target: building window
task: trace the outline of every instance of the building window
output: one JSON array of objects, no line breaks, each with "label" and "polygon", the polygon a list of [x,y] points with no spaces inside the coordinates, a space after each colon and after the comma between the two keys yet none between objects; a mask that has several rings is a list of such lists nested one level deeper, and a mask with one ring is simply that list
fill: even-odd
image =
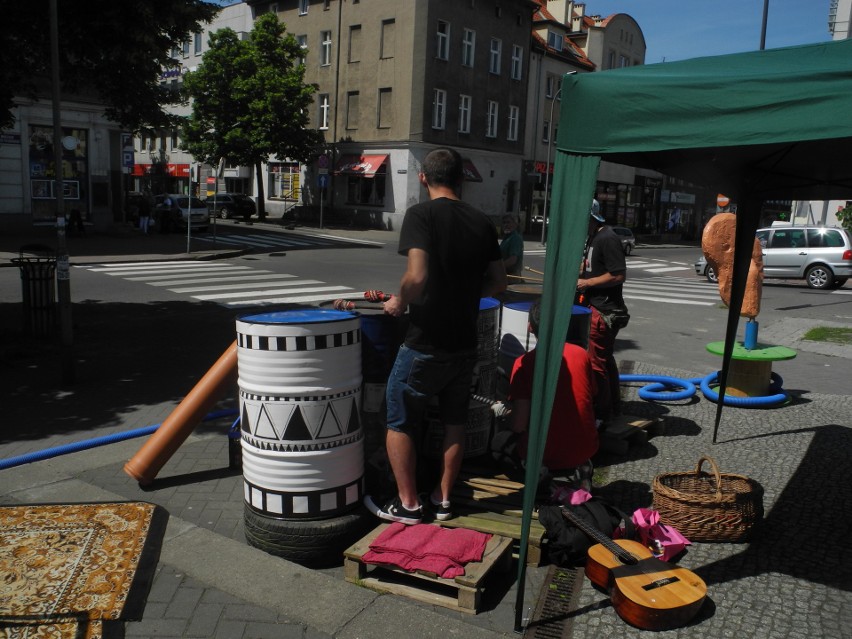
[{"label": "building window", "polygon": [[435,88],[433,98],[433,107],[432,128],[437,129],[444,129],[446,120],[446,91]]},{"label": "building window", "polygon": [[393,19],[382,21],[381,38],[381,43],[380,58],[385,59],[395,57],[395,20]]},{"label": "building window", "polygon": [[329,128],[330,104],[329,94],[321,94],[319,97],[319,129],[326,130]]},{"label": "building window", "polygon": [[298,11],[300,16],[301,15],[305,15],[309,12],[308,11],[309,0],[299,0]]},{"label": "building window", "polygon": [[464,29],[464,32],[462,46],[462,66],[473,67],[474,65],[476,31],[469,29]]},{"label": "building window", "polygon": [[443,21],[438,21],[437,29],[436,50],[436,58],[443,60],[449,60],[450,23]]},{"label": "building window", "polygon": [[323,5],[323,9],[324,11],[328,11],[330,8],[330,0],[324,0]]},{"label": "building window", "polygon": [[349,63],[360,62],[361,40],[361,34],[362,32],[361,25],[351,25],[350,30],[348,59]]},{"label": "building window", "polygon": [[296,40],[301,50],[301,55],[298,60],[299,65],[306,65],[307,46],[307,35],[296,35]]},{"label": "building window", "polygon": [[470,133],[470,129],[472,106],[472,98],[468,95],[459,95],[459,116],[458,131],[461,133]]},{"label": "building window", "polygon": [[498,102],[489,100],[488,102],[487,117],[487,124],[486,137],[492,138],[497,137],[498,115]]},{"label": "building window", "polygon": [[511,79],[516,80],[522,80],[523,58],[523,48],[518,45],[513,45],[512,52]]},{"label": "building window", "polygon": [[182,43],[182,54],[184,58],[185,58],[189,57],[190,51],[190,42],[187,40]]},{"label": "building window", "polygon": [[564,39],[561,33],[554,32],[552,31],[548,31],[547,42],[548,47],[561,52],[563,49],[563,43]]},{"label": "building window", "polygon": [[194,33],[194,54],[199,56],[202,52],[202,45],[203,37],[202,33]]},{"label": "building window", "polygon": [[619,56],[619,67],[629,67],[630,65],[630,61],[628,57],[621,55],[623,56]]},{"label": "building window", "polygon": [[550,139],[550,121],[545,120],[543,124],[542,138],[542,142],[548,143]]},{"label": "building window", "polygon": [[378,128],[390,128],[393,123],[393,97],[392,88],[380,88],[378,99],[378,120],[377,124]]},{"label": "building window", "polygon": [[500,74],[502,41],[493,37],[490,44],[489,65],[489,72],[493,74]]},{"label": "building window", "polygon": [[611,69],[615,68],[616,54],[614,50],[609,50],[608,54],[607,63],[607,67],[605,68]]},{"label": "building window", "polygon": [[358,129],[360,95],[358,91],[352,91],[347,93],[346,129]]},{"label": "building window", "polygon": [[547,75],[545,83],[545,98],[552,98],[555,93],[555,88],[556,80],[555,76]]},{"label": "building window", "polygon": [[509,108],[507,140],[512,141],[517,141],[518,138],[520,110],[518,106],[510,106]]},{"label": "building window", "polygon": [[346,204],[352,204],[372,206],[384,206],[386,183],[386,176],[377,174],[375,177],[367,178],[352,176],[348,176],[347,189],[347,199]]},{"label": "building window", "polygon": [[332,33],[331,31],[321,31],[321,58],[320,62],[321,66],[327,66],[331,64]]}]

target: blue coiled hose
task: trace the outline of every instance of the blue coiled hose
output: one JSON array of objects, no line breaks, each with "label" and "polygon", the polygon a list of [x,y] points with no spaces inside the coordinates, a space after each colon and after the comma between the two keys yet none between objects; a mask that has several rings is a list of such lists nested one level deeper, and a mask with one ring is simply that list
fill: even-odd
[{"label": "blue coiled hose", "polygon": [[[0,461],[0,470],[55,457],[66,454],[130,439],[147,435],[156,431],[162,424],[156,424],[128,431],[71,443],[6,459]],[[225,409],[207,414],[201,421],[210,421],[239,413],[237,409]]]},{"label": "blue coiled hose", "polygon": [[[638,382],[653,382],[639,389],[638,393],[640,398],[650,401],[675,401],[689,398],[695,395],[697,389],[693,381],[666,376],[623,374],[619,376],[619,381]],[[664,390],[669,387],[673,387],[681,389],[673,391]]]},{"label": "blue coiled hose", "polygon": [[[789,395],[782,389],[783,379],[776,373],[772,371],[771,376],[770,395],[754,397],[739,397],[731,396],[726,394],[724,398],[723,404],[738,407],[769,407],[778,405],[785,402],[789,399]],[[718,376],[718,372],[714,372],[703,378],[700,384],[701,389],[706,398],[714,402],[718,403],[719,397],[718,393],[709,386],[716,381]]]}]

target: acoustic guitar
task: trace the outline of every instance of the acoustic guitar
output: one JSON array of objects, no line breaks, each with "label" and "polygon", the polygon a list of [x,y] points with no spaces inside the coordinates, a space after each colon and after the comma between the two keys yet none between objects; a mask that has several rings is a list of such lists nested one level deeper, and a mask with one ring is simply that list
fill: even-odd
[{"label": "acoustic guitar", "polygon": [[707,587],[701,578],[689,570],[655,558],[649,549],[639,542],[623,539],[613,540],[571,512],[562,508],[561,512],[565,518],[598,544],[589,548],[585,574],[594,585],[609,592],[612,603],[618,615],[626,622],[641,629],[652,630],[665,630],[681,627],[689,623],[699,611],[706,597]]}]

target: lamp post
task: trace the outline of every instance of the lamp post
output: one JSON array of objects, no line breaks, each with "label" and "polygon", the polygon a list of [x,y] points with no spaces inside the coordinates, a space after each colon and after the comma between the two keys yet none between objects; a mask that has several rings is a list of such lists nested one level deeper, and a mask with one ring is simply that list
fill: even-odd
[{"label": "lamp post", "polygon": [[[546,233],[548,218],[548,205],[550,181],[550,164],[551,148],[554,128],[553,117],[553,112],[555,104],[561,93],[562,89],[561,87],[554,95],[551,100],[547,151],[545,167],[546,174],[544,200],[542,222],[541,245],[545,247],[546,241]],[[570,71],[564,75],[572,75],[578,73],[575,71]]]}]

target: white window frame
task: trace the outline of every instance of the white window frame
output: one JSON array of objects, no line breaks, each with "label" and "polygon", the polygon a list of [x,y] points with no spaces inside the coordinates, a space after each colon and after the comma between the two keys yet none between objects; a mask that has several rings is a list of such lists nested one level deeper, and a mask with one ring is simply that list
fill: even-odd
[{"label": "white window frame", "polygon": [[554,90],[555,80],[555,76],[551,75],[547,75],[545,83],[545,98],[552,98],[555,92]]},{"label": "white window frame", "polygon": [[465,28],[464,30],[462,46],[462,65],[468,67],[474,67],[475,59],[475,54],[476,32],[475,30]]},{"label": "white window frame", "polygon": [[332,31],[329,30],[321,32],[321,43],[320,66],[328,66],[331,64],[332,44]]},{"label": "white window frame", "polygon": [[550,121],[544,119],[543,125],[542,138],[542,142],[547,143],[550,139]]},{"label": "white window frame", "polygon": [[307,45],[307,35],[299,35],[295,37],[300,48],[302,53],[298,60],[301,65],[306,65]]},{"label": "white window frame", "polygon": [[433,93],[433,101],[432,124],[432,129],[444,130],[446,123],[446,116],[447,94],[445,90],[439,89],[435,89]]},{"label": "white window frame", "polygon": [[436,58],[445,61],[449,60],[449,48],[451,32],[451,26],[449,22],[442,20],[438,20],[436,34]]},{"label": "white window frame", "polygon": [[547,43],[548,47],[560,52],[563,50],[564,44],[564,36],[558,32],[552,31],[548,31],[547,39]]},{"label": "white window frame", "polygon": [[330,98],[329,94],[319,94],[319,130],[329,130],[330,112]]},{"label": "white window frame", "polygon": [[459,110],[458,133],[470,133],[470,126],[472,114],[472,98],[470,95],[460,94],[459,99]]},{"label": "white window frame", "polygon": [[523,62],[523,48],[519,45],[513,45],[512,52],[511,77],[512,80],[522,80]]},{"label": "white window frame", "polygon": [[489,100],[487,105],[486,132],[486,138],[496,138],[497,134],[499,113],[499,104],[497,101]]},{"label": "white window frame", "polygon": [[520,108],[515,105],[510,105],[509,108],[508,120],[507,137],[507,141],[517,141],[518,137],[520,113]]},{"label": "white window frame", "polygon": [[300,16],[307,15],[308,12],[309,0],[299,0],[298,13]]},{"label": "white window frame", "polygon": [[502,41],[497,38],[492,38],[490,43],[489,58],[489,72],[496,75],[500,75],[502,47]]},{"label": "white window frame", "polygon": [[202,52],[203,38],[203,34],[199,32],[194,34],[194,55],[200,55]]}]

